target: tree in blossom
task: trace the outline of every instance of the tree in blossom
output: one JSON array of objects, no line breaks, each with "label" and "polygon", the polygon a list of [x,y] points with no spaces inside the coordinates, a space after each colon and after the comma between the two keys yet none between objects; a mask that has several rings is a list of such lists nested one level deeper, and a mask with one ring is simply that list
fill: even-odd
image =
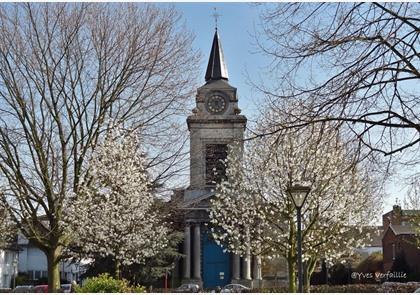
[{"label": "tree in blossom", "polygon": [[121,265],[130,265],[134,263],[142,263],[144,259],[155,255],[167,245],[166,237],[168,230],[160,215],[154,208],[154,199],[152,183],[145,167],[146,159],[139,146],[139,138],[132,132],[128,132],[116,127],[109,132],[104,141],[100,143],[89,164],[89,176],[79,194],[70,199],[69,209],[67,222],[71,225],[74,247],[79,249],[88,256],[96,254],[105,257],[112,257],[115,263],[116,277],[120,278]]},{"label": "tree in blossom", "polygon": [[[5,207],[0,203],[0,248],[8,245],[8,243],[12,241],[16,236],[16,230],[15,225],[9,213]],[[1,202],[1,198],[0,201]]]},{"label": "tree in blossom", "polygon": [[[242,255],[252,254],[268,257],[286,257],[289,271],[289,291],[296,291],[296,211],[292,201],[286,193],[287,188],[296,183],[307,182],[311,187],[311,192],[302,210],[303,238],[303,252],[306,269],[306,288],[309,288],[309,278],[315,267],[315,262],[321,258],[332,260],[338,259],[356,247],[361,246],[365,235],[361,234],[361,228],[372,220],[380,207],[367,174],[360,168],[354,166],[351,154],[341,141],[339,131],[326,125],[321,126],[313,125],[292,133],[283,133],[276,137],[266,137],[247,142],[243,157],[238,146],[232,146],[227,160],[227,179],[216,186],[216,196],[212,203],[210,215],[214,228],[214,238],[229,251]],[[267,128],[270,117],[266,119],[258,128]]]},{"label": "tree in blossom", "polygon": [[9,216],[20,232],[46,255],[48,263],[48,282],[50,291],[57,291],[60,287],[59,263],[63,256],[62,250],[68,245],[67,225],[63,221],[68,196],[79,195],[80,180],[85,178],[87,162],[107,129],[109,122],[124,122],[125,126],[142,130],[144,147],[148,156],[148,167],[157,183],[161,183],[178,174],[185,160],[184,150],[186,133],[179,132],[179,115],[189,108],[191,94],[195,90],[199,55],[191,47],[193,36],[181,23],[180,14],[173,8],[160,8],[150,4],[19,3],[0,6],[0,199]]}]

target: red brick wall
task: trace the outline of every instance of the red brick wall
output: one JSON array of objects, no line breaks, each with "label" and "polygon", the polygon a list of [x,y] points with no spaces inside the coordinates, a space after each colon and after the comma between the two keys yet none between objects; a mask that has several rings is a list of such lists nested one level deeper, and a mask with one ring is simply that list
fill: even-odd
[{"label": "red brick wall", "polygon": [[385,234],[382,240],[383,254],[383,260],[384,272],[389,271],[392,267],[393,261],[393,253],[392,244],[394,244],[397,242],[397,238],[391,229],[387,229]]},{"label": "red brick wall", "polygon": [[403,218],[402,213],[401,207],[396,205],[394,205],[392,211],[388,212],[382,216],[383,228],[386,229],[389,225],[390,223],[396,225],[401,225],[403,220],[407,218]]},{"label": "red brick wall", "polygon": [[383,252],[383,259],[384,271],[386,272],[391,270],[393,263],[393,249],[392,245],[395,244],[395,256],[404,251],[405,258],[408,264],[412,270],[420,270],[420,249],[418,249],[413,236],[409,235],[400,235],[396,236],[392,230],[388,229],[385,234],[382,240]]},{"label": "red brick wall", "polygon": [[412,235],[399,235],[397,237],[400,244],[397,248],[400,251],[404,250],[405,257],[407,262],[410,267],[411,270],[419,270],[420,268],[420,250],[417,245],[415,239]]}]

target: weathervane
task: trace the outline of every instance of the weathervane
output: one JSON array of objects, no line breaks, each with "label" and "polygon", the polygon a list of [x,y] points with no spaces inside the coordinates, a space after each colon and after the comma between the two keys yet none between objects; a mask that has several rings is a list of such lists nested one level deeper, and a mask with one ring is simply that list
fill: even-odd
[{"label": "weathervane", "polygon": [[218,25],[217,21],[218,23],[218,18],[222,15],[217,13],[217,9],[216,7],[212,8],[214,9],[214,13],[211,15],[214,17],[215,21],[215,29],[217,30]]}]

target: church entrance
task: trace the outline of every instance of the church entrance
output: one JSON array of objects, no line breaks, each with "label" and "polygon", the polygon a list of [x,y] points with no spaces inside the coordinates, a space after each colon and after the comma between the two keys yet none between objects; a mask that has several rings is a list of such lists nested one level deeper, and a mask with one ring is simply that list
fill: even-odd
[{"label": "church entrance", "polygon": [[222,287],[231,282],[231,253],[223,253],[223,250],[221,246],[217,245],[215,241],[209,237],[209,233],[204,233],[203,236],[203,288],[214,288],[218,286]]}]

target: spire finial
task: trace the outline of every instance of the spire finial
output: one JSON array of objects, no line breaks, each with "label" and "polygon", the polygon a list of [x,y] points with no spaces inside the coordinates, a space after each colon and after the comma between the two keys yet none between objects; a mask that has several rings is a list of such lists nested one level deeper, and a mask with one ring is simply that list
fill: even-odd
[{"label": "spire finial", "polygon": [[217,32],[218,24],[218,18],[222,15],[217,13],[217,8],[215,7],[213,8],[214,12],[212,15],[214,17],[215,21],[215,29]]}]

